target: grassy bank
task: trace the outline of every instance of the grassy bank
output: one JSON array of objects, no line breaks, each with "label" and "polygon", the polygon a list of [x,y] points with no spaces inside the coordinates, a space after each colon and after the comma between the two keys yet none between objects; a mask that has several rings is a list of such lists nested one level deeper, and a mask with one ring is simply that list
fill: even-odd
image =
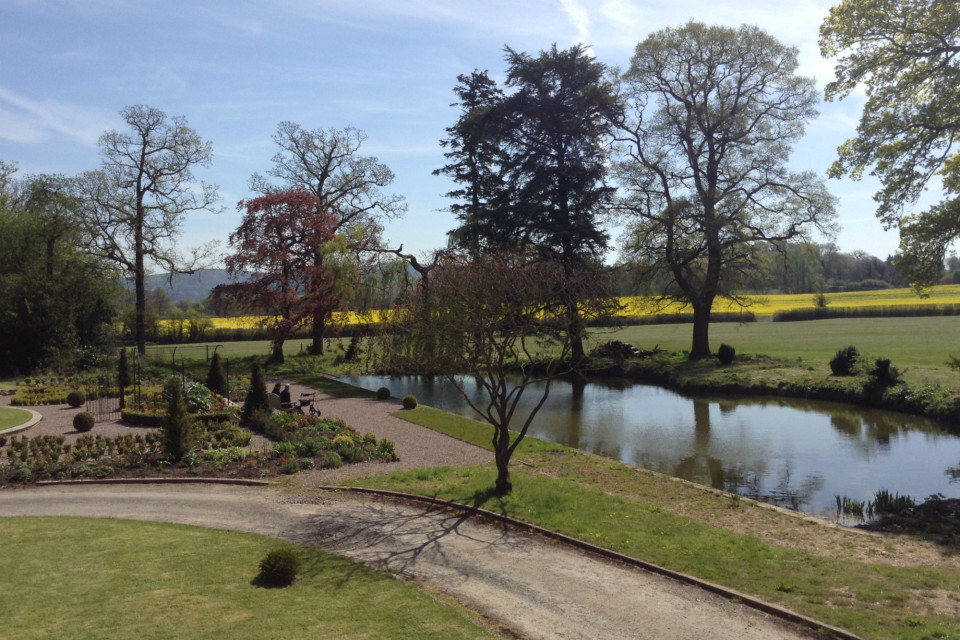
[{"label": "grassy bank", "polygon": [[[0,539],[4,540],[0,563],[4,595],[0,605],[4,639],[21,640],[36,638],[160,639],[171,638],[340,638],[344,637],[409,638],[494,638],[458,612],[410,585],[342,558],[260,536],[162,524],[71,518],[0,518]],[[278,546],[294,547],[302,557],[304,569],[301,579],[286,589],[265,589],[252,584],[262,557]]]},{"label": "grassy bank", "polygon": [[[496,473],[491,464],[483,467],[417,470],[353,481],[349,484],[403,491],[477,505],[758,597],[869,638],[960,638],[960,567],[956,547],[904,538],[884,538],[818,523],[747,500],[578,451],[531,439],[524,443],[512,468],[514,491],[504,499],[488,495]],[[424,407],[397,415],[489,449],[490,427]]]}]

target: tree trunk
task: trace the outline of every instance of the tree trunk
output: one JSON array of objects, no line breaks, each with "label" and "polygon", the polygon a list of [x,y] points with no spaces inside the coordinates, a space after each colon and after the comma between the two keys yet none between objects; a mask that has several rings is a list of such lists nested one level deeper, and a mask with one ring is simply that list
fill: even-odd
[{"label": "tree trunk", "polygon": [[324,350],[323,341],[325,330],[325,314],[318,312],[313,315],[311,335],[312,335],[312,344],[310,350],[311,355],[324,355]]},{"label": "tree trunk", "polygon": [[510,476],[509,467],[510,453],[509,449],[510,439],[509,430],[505,428],[500,428],[495,426],[495,438],[494,442],[495,448],[495,461],[497,469],[497,478],[495,482],[495,494],[502,496],[509,494],[512,490],[512,484]]},{"label": "tree trunk", "polygon": [[270,358],[270,362],[280,364],[284,363],[283,342],[273,345],[272,353]]},{"label": "tree trunk", "polygon": [[137,352],[141,357],[145,357],[146,325],[145,273],[144,256],[142,250],[137,250],[135,261],[135,337]]},{"label": "tree trunk", "polygon": [[689,359],[696,360],[707,358],[712,356],[709,341],[709,332],[710,316],[712,301],[711,304],[694,303],[692,348],[690,352]]}]

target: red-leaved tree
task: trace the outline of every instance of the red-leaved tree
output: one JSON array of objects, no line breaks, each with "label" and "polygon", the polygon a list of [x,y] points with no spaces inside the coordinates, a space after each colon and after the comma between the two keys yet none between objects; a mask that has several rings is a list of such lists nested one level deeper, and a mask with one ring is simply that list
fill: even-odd
[{"label": "red-leaved tree", "polygon": [[298,189],[266,195],[239,203],[238,209],[244,212],[241,224],[228,241],[236,252],[226,258],[227,271],[232,275],[248,277],[246,281],[216,286],[214,298],[246,311],[260,311],[272,316],[267,320],[272,346],[272,361],[283,362],[283,344],[304,322],[317,314],[330,315],[339,307],[341,296],[331,282],[337,276],[321,265],[317,265],[314,257],[335,240],[337,218],[323,208],[317,198],[306,190]]}]

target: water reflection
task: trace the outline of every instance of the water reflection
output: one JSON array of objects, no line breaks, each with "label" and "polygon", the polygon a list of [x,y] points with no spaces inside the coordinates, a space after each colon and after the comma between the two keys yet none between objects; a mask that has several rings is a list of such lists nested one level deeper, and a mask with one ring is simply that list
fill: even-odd
[{"label": "water reflection", "polygon": [[[836,512],[835,495],[861,500],[871,499],[875,491],[882,488],[920,498],[939,492],[950,497],[960,497],[960,438],[945,432],[930,421],[891,412],[858,409],[848,405],[802,400],[714,395],[686,397],[658,387],[619,380],[576,380],[553,381],[549,399],[530,428],[530,435],[613,458],[695,482],[794,509],[826,514]],[[475,418],[462,397],[441,379],[414,377],[394,378],[365,376],[345,380],[369,388],[388,386],[396,397],[412,392],[422,403]],[[539,397],[539,389],[531,389],[524,398],[530,407]],[[475,399],[483,397],[474,384],[466,387]],[[517,425],[527,416],[517,415]]]}]

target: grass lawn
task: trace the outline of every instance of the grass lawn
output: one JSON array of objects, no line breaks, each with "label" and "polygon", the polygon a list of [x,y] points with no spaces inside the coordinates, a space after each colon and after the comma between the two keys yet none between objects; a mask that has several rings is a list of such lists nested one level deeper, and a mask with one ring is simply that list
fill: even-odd
[{"label": "grass lawn", "polygon": [[31,418],[31,414],[25,410],[8,407],[0,407],[0,432],[12,428],[22,425]]},{"label": "grass lawn", "polygon": [[[713,323],[710,327],[710,341],[714,351],[722,343],[731,344],[739,354],[763,354],[780,360],[802,360],[829,373],[828,362],[839,349],[854,344],[862,354],[872,358],[889,358],[894,366],[905,369],[908,381],[918,382],[926,378],[954,387],[960,386],[960,375],[948,369],[946,363],[950,354],[960,357],[960,317],[940,316],[936,317],[836,319],[795,322]],[[692,324],[662,325],[630,326],[615,330],[592,330],[587,348],[615,339],[646,349],[658,346],[669,351],[690,350],[692,335]]]},{"label": "grass lawn", "polygon": [[[494,638],[454,607],[442,603],[409,584],[335,556],[253,535],[163,524],[72,518],[0,518],[0,537],[4,542],[0,556],[2,637],[11,640],[38,638],[156,639],[365,638]],[[286,589],[267,589],[252,585],[262,556],[281,545],[299,549],[305,567],[301,579]]]},{"label": "grass lawn", "polygon": [[[960,638],[960,567],[954,562],[957,546],[939,546],[914,540],[862,535],[852,531],[817,525],[737,497],[686,483],[610,460],[531,439],[522,444],[511,467],[514,491],[503,499],[489,495],[496,473],[492,463],[481,467],[414,470],[352,481],[348,484],[422,494],[483,507],[756,596],[868,638],[898,638],[908,640]],[[490,449],[490,427],[427,407],[393,414]],[[910,560],[922,551],[924,560]]]}]

